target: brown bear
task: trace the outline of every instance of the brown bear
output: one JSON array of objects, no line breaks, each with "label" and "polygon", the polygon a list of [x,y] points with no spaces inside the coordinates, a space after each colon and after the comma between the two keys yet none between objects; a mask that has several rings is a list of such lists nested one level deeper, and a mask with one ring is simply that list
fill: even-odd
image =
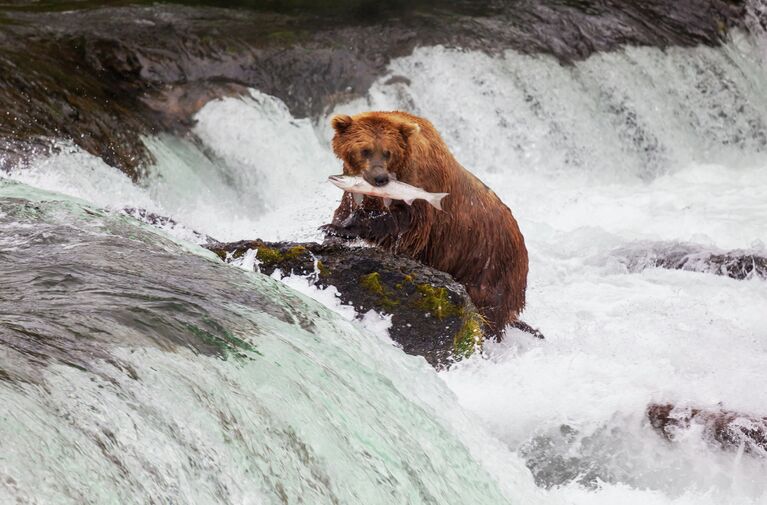
[{"label": "brown bear", "polygon": [[406,255],[436,269],[449,273],[466,287],[470,296],[486,319],[493,335],[499,336],[507,324],[515,324],[520,311],[524,308],[528,269],[528,256],[523,236],[509,208],[483,183],[460,165],[430,122],[408,112],[367,112],[353,116],[339,115],[332,118],[335,133],[332,143],[334,152],[343,162],[343,174],[361,176],[374,186],[383,186],[393,179],[419,187],[429,192],[450,193],[442,202],[442,212],[421,199],[410,205],[396,200],[387,208],[381,198],[366,197],[361,201],[348,192],[344,194],[331,224],[323,227],[327,234],[347,238],[358,237],[391,251]]}]

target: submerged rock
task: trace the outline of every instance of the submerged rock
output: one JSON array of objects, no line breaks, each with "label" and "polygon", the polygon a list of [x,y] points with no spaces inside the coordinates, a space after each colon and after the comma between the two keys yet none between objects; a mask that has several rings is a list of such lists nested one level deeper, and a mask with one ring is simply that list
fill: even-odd
[{"label": "submerged rock", "polygon": [[699,425],[703,427],[703,437],[710,442],[715,444],[724,449],[736,449],[743,447],[745,452],[756,455],[767,456],[767,417],[760,417],[727,410],[708,410],[696,408],[684,408],[669,404],[651,404],[647,410],[647,416],[654,429],[665,438],[671,441],[682,431],[689,429],[694,425]]},{"label": "submerged rock", "polygon": [[682,270],[721,275],[740,280],[756,277],[767,280],[767,257],[753,252],[739,250],[729,251],[715,251],[691,244],[675,243],[663,243],[642,244],[628,248],[622,248],[613,252],[611,256],[624,263],[629,271],[638,272],[648,268],[658,268]]},{"label": "submerged rock", "polygon": [[367,247],[349,247],[339,244],[268,242],[254,240],[206,246],[225,261],[241,260],[248,251],[254,251],[257,262],[255,268],[268,276],[277,272],[283,277],[292,273],[307,276],[321,289],[331,285],[337,289],[342,302],[353,306],[360,315],[372,310],[391,316],[390,336],[409,354],[422,356],[434,367],[441,368],[454,361],[470,355],[483,345],[483,321],[463,286],[455,281],[450,275],[430,268],[410,259]]},{"label": "submerged rock", "polygon": [[595,489],[602,483],[612,483],[617,481],[609,464],[609,455],[605,453],[610,451],[613,446],[610,442],[612,438],[621,436],[604,425],[588,435],[580,432],[572,426],[563,424],[557,428],[537,435],[521,445],[518,450],[538,486],[547,489],[575,482],[586,488]]},{"label": "submerged rock", "polygon": [[168,217],[159,215],[140,208],[126,207],[121,210],[122,213],[144,223],[169,233],[173,236],[184,239],[197,244],[203,245],[218,244],[216,240],[209,236],[191,229]]}]

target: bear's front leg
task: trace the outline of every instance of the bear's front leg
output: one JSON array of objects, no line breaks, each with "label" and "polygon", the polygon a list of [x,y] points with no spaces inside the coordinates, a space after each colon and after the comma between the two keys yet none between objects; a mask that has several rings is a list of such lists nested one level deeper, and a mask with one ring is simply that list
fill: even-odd
[{"label": "bear's front leg", "polygon": [[384,211],[371,211],[360,209],[354,212],[341,222],[324,225],[319,228],[328,235],[341,238],[350,239],[360,238],[368,241],[377,242],[385,238],[397,234],[398,227],[396,219],[389,213]]},{"label": "bear's front leg", "polygon": [[360,211],[358,211],[347,216],[343,221],[339,222],[334,221],[333,223],[323,225],[318,228],[325,233],[326,237],[334,237],[352,240],[358,238],[364,238],[365,232],[364,219],[358,215]]},{"label": "bear's front leg", "polygon": [[336,212],[332,223],[319,228],[329,236],[350,239],[360,238],[375,243],[381,243],[390,238],[395,238],[410,229],[412,218],[410,207],[400,202],[393,203],[389,209],[358,207],[351,209],[345,206],[345,201]]}]

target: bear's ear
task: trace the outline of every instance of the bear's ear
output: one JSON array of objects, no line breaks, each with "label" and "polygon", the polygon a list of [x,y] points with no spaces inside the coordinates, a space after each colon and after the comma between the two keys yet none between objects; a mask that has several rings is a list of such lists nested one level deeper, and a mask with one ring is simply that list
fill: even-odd
[{"label": "bear's ear", "polygon": [[353,121],[349,115],[337,115],[332,118],[331,123],[332,126],[337,133],[344,133],[351,125]]},{"label": "bear's ear", "polygon": [[408,141],[411,136],[417,134],[420,130],[419,124],[413,123],[403,123],[400,127],[400,131],[405,140]]}]

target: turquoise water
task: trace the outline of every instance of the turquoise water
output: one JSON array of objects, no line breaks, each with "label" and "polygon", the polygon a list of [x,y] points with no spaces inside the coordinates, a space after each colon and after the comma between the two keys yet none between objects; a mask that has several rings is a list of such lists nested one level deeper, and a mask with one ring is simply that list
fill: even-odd
[{"label": "turquoise water", "polygon": [[13,182],[0,181],[0,417],[0,502],[22,500],[39,503],[476,503],[515,503],[509,483],[526,478],[512,457],[501,463],[518,476],[499,485],[471,445],[494,442],[461,413],[452,396],[426,365],[371,337],[326,308],[267,277],[237,269],[196,253],[120,214],[97,210],[68,199],[50,200],[50,195]]},{"label": "turquoise water", "polygon": [[[694,426],[669,443],[652,430],[644,412],[651,401],[761,416],[767,412],[766,380],[767,291],[764,279],[735,280],[713,274],[652,269],[652,255],[682,249],[711,254],[735,250],[767,255],[767,123],[765,38],[737,33],[723,48],[627,48],[563,67],[552,58],[507,52],[493,55],[443,47],[425,47],[393,61],[365,98],[338,106],[325,117],[296,119],[278,99],[253,89],[248,96],[211,102],[196,115],[197,144],[171,137],[145,139],[158,162],[138,185],[96,157],[61,143],[56,154],[32,160],[0,189],[0,388],[4,420],[0,429],[0,502],[16,498],[51,502],[286,503],[532,503],[701,505],[762,504],[767,500],[765,455],[720,450]],[[144,207],[219,239],[321,240],[317,227],[328,221],[342,193],[324,181],[341,167],[329,149],[329,114],[392,108],[409,110],[432,120],[457,158],[500,196],[518,219],[530,253],[528,304],[522,317],[547,335],[543,342],[512,332],[484,353],[438,375],[418,358],[405,356],[385,340],[385,321],[372,314],[375,336],[275,281],[227,267],[201,252],[184,233],[172,239],[105,208]],[[354,307],[339,307],[332,291],[315,292],[300,278],[285,282],[352,319]],[[31,186],[81,198],[55,197]]]}]

